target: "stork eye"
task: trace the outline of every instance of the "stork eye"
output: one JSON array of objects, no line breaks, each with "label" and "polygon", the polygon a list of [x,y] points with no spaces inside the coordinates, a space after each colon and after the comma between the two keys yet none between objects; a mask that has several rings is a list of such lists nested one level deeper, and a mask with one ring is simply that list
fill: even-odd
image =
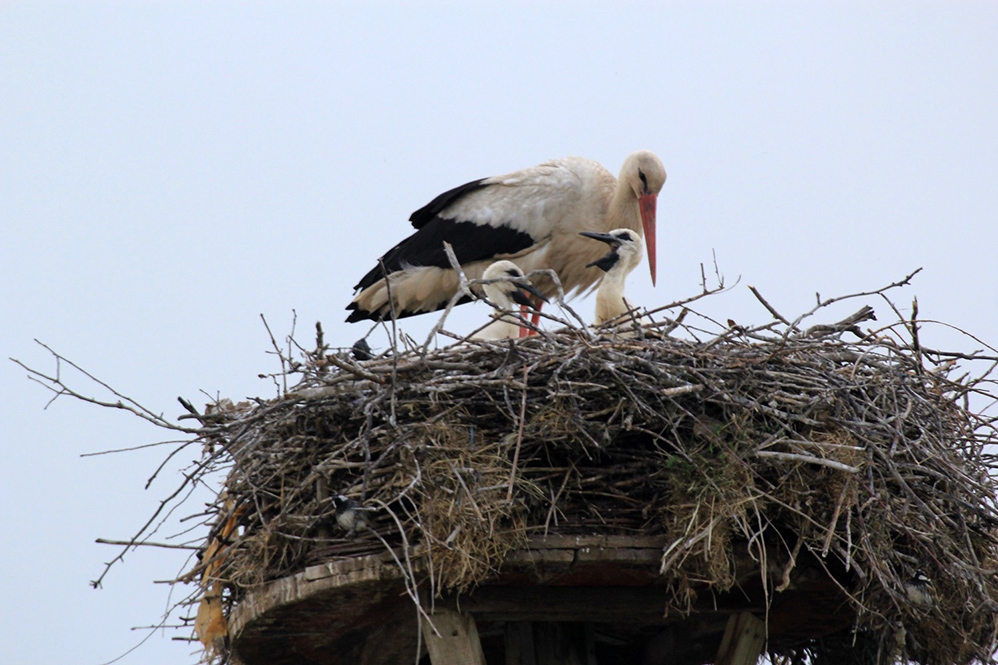
[{"label": "stork eye", "polygon": [[648,186],[647,177],[644,172],[639,170],[639,177],[642,183],[644,192],[648,192]]},{"label": "stork eye", "polygon": [[513,277],[518,277],[520,276],[519,272],[513,269],[508,269],[506,272],[507,275]]},{"label": "stork eye", "polygon": [[621,233],[617,236],[620,240],[629,242],[633,241],[633,237],[626,231]]}]

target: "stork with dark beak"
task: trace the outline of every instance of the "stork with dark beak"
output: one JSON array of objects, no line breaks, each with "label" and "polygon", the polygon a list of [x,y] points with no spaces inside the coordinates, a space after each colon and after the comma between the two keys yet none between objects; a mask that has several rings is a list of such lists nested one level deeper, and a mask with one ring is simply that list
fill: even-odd
[{"label": "stork with dark beak", "polygon": [[596,266],[604,272],[596,293],[596,309],[594,325],[598,326],[618,319],[629,312],[634,310],[634,306],[625,297],[625,283],[627,276],[642,260],[642,242],[638,234],[627,228],[618,228],[607,233],[581,232],[580,235],[606,243],[611,250],[603,256],[587,265],[587,267]]},{"label": "stork with dark beak", "polygon": [[504,260],[493,263],[484,271],[482,278],[486,282],[482,287],[487,299],[500,309],[493,314],[493,321],[472,336],[476,339],[506,339],[524,336],[527,329],[522,326],[521,319],[512,311],[520,306],[532,308],[538,306],[531,296],[547,303],[547,298],[526,279],[522,270],[511,261]]}]

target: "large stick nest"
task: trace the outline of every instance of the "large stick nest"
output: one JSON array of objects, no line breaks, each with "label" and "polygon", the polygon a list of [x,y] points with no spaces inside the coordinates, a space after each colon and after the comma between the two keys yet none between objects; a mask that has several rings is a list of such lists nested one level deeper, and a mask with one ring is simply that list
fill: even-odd
[{"label": "large stick nest", "polygon": [[[300,383],[277,399],[236,406],[222,401],[202,418],[214,454],[231,466],[217,505],[218,529],[235,518],[240,527],[194,571],[223,586],[229,606],[263,584],[321,562],[403,548],[431,572],[436,591],[471,589],[501,567],[506,554],[535,534],[665,535],[662,569],[675,611],[688,611],[698,594],[732,588],[736,546],[760,561],[808,553],[836,571],[857,617],[855,632],[872,637],[879,662],[961,663],[992,658],[998,629],[998,540],[993,421],[969,405],[988,379],[950,376],[956,355],[922,349],[914,321],[902,321],[873,332],[861,332],[856,324],[873,316],[867,307],[842,324],[802,329],[775,324],[749,330],[734,325],[709,336],[676,323],[648,325],[633,337],[568,328],[515,342],[466,342],[428,353],[415,348],[360,361],[320,346],[291,369],[301,374]],[[335,520],[336,495],[346,495],[364,507],[369,528],[347,535]],[[852,644],[849,637],[806,647],[816,660],[842,658]]]}]

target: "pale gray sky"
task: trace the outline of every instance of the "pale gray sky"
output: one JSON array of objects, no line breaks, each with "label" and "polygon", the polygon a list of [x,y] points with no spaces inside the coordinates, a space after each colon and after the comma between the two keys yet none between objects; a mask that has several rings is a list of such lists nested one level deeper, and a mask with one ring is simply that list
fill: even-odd
[{"label": "pale gray sky", "polygon": [[[998,5],[992,2],[906,2],[882,3],[462,3],[4,2],[0,9],[0,349],[43,370],[53,367],[36,337],[130,396],[171,417],[179,414],[178,394],[203,404],[199,391],[237,398],[275,393],[257,374],[277,369],[258,315],[265,314],[276,334],[288,333],[294,309],[304,343],[320,319],[332,344],[350,345],[368,327],[342,323],[353,285],[379,255],[408,233],[407,216],[440,192],[467,181],[573,153],[599,160],[615,173],[628,153],[644,147],[659,153],[670,175],[659,201],[658,287],[639,269],[628,282],[630,299],[649,307],[693,294],[713,253],[733,290],[703,308],[719,318],[761,323],[769,317],[745,287],[753,283],[788,317],[812,307],[815,291],[832,295],[877,288],[923,266],[912,287],[894,295],[906,308],[917,293],[922,316],[964,327],[993,344],[998,341],[995,284],[998,267]],[[146,492],[142,487],[166,450],[87,458],[79,454],[154,442],[165,434],[128,416],[61,399],[43,412],[48,395],[11,362],[0,363],[1,505],[0,662],[99,664],[126,651],[167,604],[167,588],[150,582],[175,576],[184,557],[155,550],[131,553],[96,592],[86,585],[116,552],[93,539],[129,537],[176,482],[175,467]],[[157,635],[123,663],[194,663],[193,647],[169,639]],[[928,344],[972,349],[972,343],[939,328],[925,332]],[[464,306],[451,321],[454,330],[469,330],[486,316],[484,309]],[[421,339],[436,318],[425,315],[403,326]],[[859,306],[852,302],[826,315],[848,314]]]}]

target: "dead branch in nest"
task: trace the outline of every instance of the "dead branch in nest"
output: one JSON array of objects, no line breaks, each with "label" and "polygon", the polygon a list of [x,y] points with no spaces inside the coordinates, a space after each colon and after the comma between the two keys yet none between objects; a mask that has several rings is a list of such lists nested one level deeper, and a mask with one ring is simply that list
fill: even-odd
[{"label": "dead branch in nest", "polygon": [[[55,394],[47,404],[46,408],[61,396],[68,396],[81,401],[108,408],[124,410],[159,427],[188,434],[198,434],[201,430],[183,427],[171,422],[142,405],[133,399],[120,393],[73,362],[62,356],[45,344],[36,339],[35,342],[48,351],[55,361],[55,375],[48,375],[27,365],[12,357],[10,360],[27,371],[29,379],[38,383]],[[113,395],[117,401],[100,400],[69,387],[62,378],[62,365],[67,365]]]}]

